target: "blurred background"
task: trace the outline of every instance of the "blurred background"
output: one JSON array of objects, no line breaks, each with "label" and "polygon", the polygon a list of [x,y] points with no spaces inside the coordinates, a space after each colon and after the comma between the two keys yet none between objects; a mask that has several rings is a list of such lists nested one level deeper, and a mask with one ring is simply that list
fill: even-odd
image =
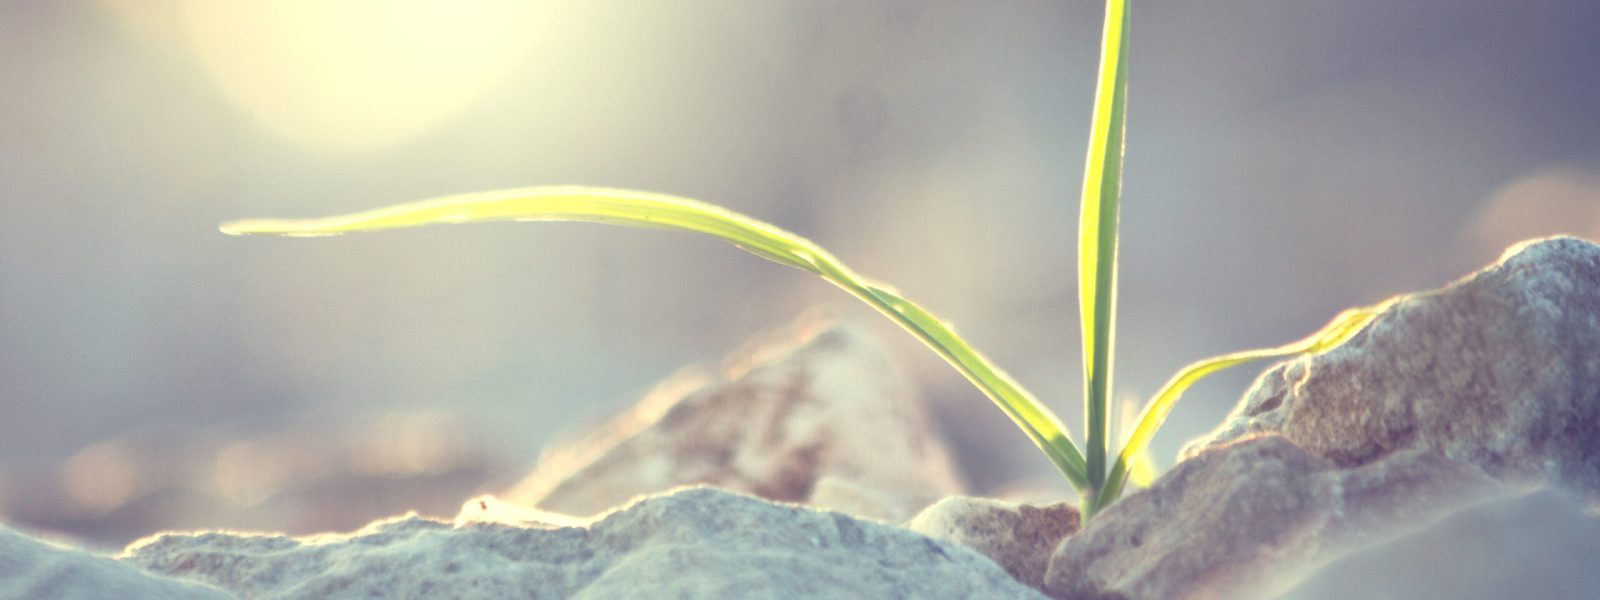
[{"label": "blurred background", "polygon": [[[444,227],[318,240],[223,237],[217,223],[246,216],[317,216],[448,193],[537,184],[579,183],[655,190],[713,201],[803,233],[945,317],[1080,428],[1073,235],[1102,14],[1095,0],[928,2],[918,0],[585,2],[107,0],[51,3],[0,0],[0,520],[108,549],[165,528],[339,530],[409,509],[450,516],[467,496],[517,480],[555,432],[614,410],[683,364],[715,358],[819,303],[878,329],[911,368],[979,492],[1065,484],[1001,414],[930,353],[828,285],[692,235],[568,224]],[[1348,306],[1442,284],[1493,260],[1512,241],[1554,233],[1600,237],[1600,5],[1590,0],[1317,2],[1139,2],[1132,10],[1127,176],[1122,223],[1118,397],[1142,399],[1188,360],[1300,338]],[[1474,509],[1408,539],[1336,563],[1294,593],[1303,598],[1510,597],[1588,598],[1600,595],[1600,525],[1566,497],[1545,493]],[[1153,447],[1162,464],[1223,417],[1259,368],[1207,380],[1189,394]]]}]

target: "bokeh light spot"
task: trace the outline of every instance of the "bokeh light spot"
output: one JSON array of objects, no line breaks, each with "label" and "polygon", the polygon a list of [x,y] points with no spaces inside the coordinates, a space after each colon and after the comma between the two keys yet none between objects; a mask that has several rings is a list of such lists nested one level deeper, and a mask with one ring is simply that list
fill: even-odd
[{"label": "bokeh light spot", "polygon": [[91,514],[104,514],[122,506],[136,494],[139,481],[135,466],[127,457],[125,449],[115,443],[103,442],[88,447],[77,453],[66,465],[61,474],[61,486],[66,497],[77,507]]},{"label": "bokeh light spot", "polygon": [[1499,189],[1481,208],[1470,224],[1466,233],[1476,253],[1492,259],[1510,245],[1523,240],[1560,234],[1575,235],[1593,240],[1600,239],[1600,173],[1576,168],[1557,167],[1542,169],[1517,179]]}]

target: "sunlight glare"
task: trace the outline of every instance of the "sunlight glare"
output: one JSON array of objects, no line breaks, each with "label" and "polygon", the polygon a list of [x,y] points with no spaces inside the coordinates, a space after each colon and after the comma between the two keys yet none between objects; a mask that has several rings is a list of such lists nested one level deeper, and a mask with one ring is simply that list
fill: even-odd
[{"label": "sunlight glare", "polygon": [[457,113],[511,73],[527,55],[533,39],[545,34],[538,26],[554,20],[534,12],[537,5],[513,0],[383,2],[379,0],[291,0],[228,2],[188,0],[185,13],[189,37],[202,64],[231,100],[278,134],[315,149],[347,152],[368,151],[398,142],[427,131]]}]

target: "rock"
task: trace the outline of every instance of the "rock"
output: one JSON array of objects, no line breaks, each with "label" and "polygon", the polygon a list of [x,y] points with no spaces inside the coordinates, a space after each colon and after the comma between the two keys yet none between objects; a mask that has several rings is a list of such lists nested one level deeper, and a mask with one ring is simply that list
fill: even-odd
[{"label": "rock", "polygon": [[97,600],[115,598],[131,600],[204,599],[226,599],[232,596],[213,587],[159,577],[135,567],[84,551],[55,545],[0,527],[0,600],[47,598],[61,600]]},{"label": "rock", "polygon": [[1281,591],[1339,554],[1413,531],[1471,504],[1552,483],[1596,504],[1600,492],[1600,246],[1572,238],[1554,238],[1515,246],[1496,264],[1442,289],[1399,299],[1349,342],[1324,354],[1280,363],[1261,376],[1223,427],[1186,448],[1183,461],[1149,488],[1116,502],[1055,551],[1046,576],[1046,591],[1059,598],[1230,598],[1267,596]]},{"label": "rock", "polygon": [[1051,553],[1063,539],[1077,531],[1080,525],[1080,517],[1077,509],[1066,503],[1037,506],[984,498],[948,497],[925,509],[907,524],[907,528],[922,534],[970,548],[992,559],[1018,580],[1032,587],[1042,588],[1046,569]]},{"label": "rock", "polygon": [[681,373],[662,384],[631,409],[579,439],[546,451],[534,473],[504,495],[509,499],[564,513],[592,516],[639,496],[683,485],[705,484],[786,502],[811,502],[821,479],[832,479],[831,491],[816,499],[825,507],[847,509],[860,515],[899,523],[936,498],[960,492],[962,487],[941,437],[880,343],[860,328],[806,319],[774,340],[731,355],[717,374],[702,368]]},{"label": "rock", "polygon": [[805,504],[818,509],[841,512],[862,518],[869,518],[891,523],[899,523],[905,521],[905,515],[915,508],[927,504],[929,496],[918,494],[909,496],[841,477],[824,476],[817,479]]},{"label": "rock", "polygon": [[[210,583],[245,597],[320,598],[382,597],[640,599],[671,598],[1044,598],[1038,592],[1015,581],[994,563],[969,550],[887,525],[839,514],[780,504],[708,488],[691,488],[642,500],[580,527],[529,522],[538,512],[510,511],[485,500],[455,524],[409,516],[375,523],[353,534],[300,537],[224,533],[166,534],[133,545],[123,554],[123,560],[163,574]],[[515,523],[482,519],[496,514],[513,514]]]}]

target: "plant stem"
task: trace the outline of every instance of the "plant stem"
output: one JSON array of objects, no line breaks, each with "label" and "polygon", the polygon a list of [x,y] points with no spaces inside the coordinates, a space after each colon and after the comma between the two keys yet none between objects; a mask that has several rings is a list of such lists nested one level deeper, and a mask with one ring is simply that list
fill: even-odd
[{"label": "plant stem", "polygon": [[1126,78],[1125,62],[1128,0],[1108,0],[1081,207],[1079,239],[1079,279],[1084,361],[1086,444],[1086,466],[1089,489],[1086,507],[1098,506],[1097,496],[1106,479],[1109,393],[1111,385],[1116,289],[1117,224],[1122,172]]}]

